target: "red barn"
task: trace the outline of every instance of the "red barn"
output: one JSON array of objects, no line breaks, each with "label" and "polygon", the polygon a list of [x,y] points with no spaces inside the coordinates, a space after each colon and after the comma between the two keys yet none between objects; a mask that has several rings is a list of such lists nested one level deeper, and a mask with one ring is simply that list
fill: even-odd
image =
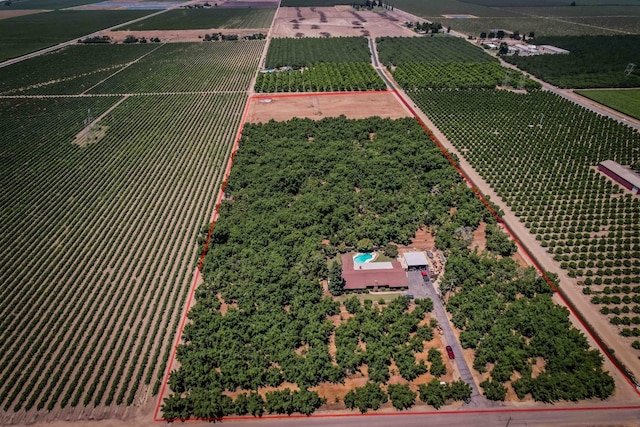
[{"label": "red barn", "polygon": [[598,170],[606,175],[624,187],[636,194],[640,193],[640,176],[632,171],[611,160],[605,160],[598,165]]}]

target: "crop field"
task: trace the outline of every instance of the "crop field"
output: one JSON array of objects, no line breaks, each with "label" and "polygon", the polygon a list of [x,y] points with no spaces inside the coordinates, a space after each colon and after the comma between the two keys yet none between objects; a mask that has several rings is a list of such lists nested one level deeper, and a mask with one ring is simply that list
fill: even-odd
[{"label": "crop field", "polygon": [[302,39],[280,38],[273,39],[270,44],[266,59],[266,68],[291,67],[295,70],[259,73],[256,79],[255,92],[304,92],[381,90],[386,89],[386,85],[372,66],[370,52],[367,39],[362,37],[341,37],[339,38],[306,38]]},{"label": "crop field", "polygon": [[309,67],[303,70],[281,71],[266,73],[259,73],[256,79],[255,92],[320,92],[345,91],[384,90],[387,86],[372,66],[367,63],[320,63]]},{"label": "crop field", "polygon": [[637,119],[640,120],[640,89],[632,89],[630,90],[589,90],[575,91],[579,94]]},{"label": "crop field", "polygon": [[0,68],[0,94],[4,95],[39,94],[77,94],[87,89],[131,62],[155,49],[158,45],[146,44],[108,45],[74,45],[6,67]]},{"label": "crop field", "polygon": [[636,69],[632,74],[626,74],[625,70],[629,63],[636,63],[640,41],[640,35],[606,37],[601,36],[561,37],[551,37],[541,38],[535,42],[542,44],[549,44],[567,49],[571,52],[567,55],[542,55],[525,57],[507,56],[505,60],[534,75],[557,86],[567,88],[630,87],[640,87],[640,70]]},{"label": "crop field", "polygon": [[0,61],[15,57],[57,44],[66,41],[106,28],[144,16],[152,11],[68,11],[64,10],[17,17],[8,19],[0,20],[0,57]]},{"label": "crop field", "polygon": [[211,9],[184,9],[172,10],[157,16],[136,23],[126,27],[126,30],[134,31],[147,30],[172,30],[195,29],[217,29],[268,28],[271,24],[276,9],[272,8],[215,8]]},{"label": "crop field", "polygon": [[301,39],[287,38],[276,38],[271,40],[265,63],[266,68],[277,68],[285,66],[296,68],[306,67],[312,64],[323,63],[360,62],[371,63],[371,56],[367,39],[362,37],[340,37],[338,38],[305,38]]},{"label": "crop field", "polygon": [[[181,69],[171,68],[166,56],[144,65],[154,67],[153,80],[142,87],[168,91],[191,90],[195,81],[216,81],[208,87],[225,93],[112,95],[105,91],[99,96],[82,96],[0,99],[2,146],[0,161],[0,215],[3,219],[0,237],[2,291],[0,301],[0,409],[0,422],[22,420],[30,410],[51,410],[60,418],[84,417],[73,409],[84,406],[97,407],[93,414],[112,416],[115,405],[138,407],[159,391],[195,266],[200,228],[209,220],[247,98],[246,93],[265,42],[252,42],[185,45],[118,46],[78,46],[4,68],[3,91],[24,93],[53,79],[62,93],[74,93],[77,76],[109,71],[117,79],[124,64],[145,54],[166,49]],[[38,239],[33,238],[33,224],[38,226]],[[181,78],[192,86],[177,85]],[[73,61],[85,55],[86,63]],[[50,68],[48,74],[38,68]]]},{"label": "crop field", "polygon": [[338,5],[347,5],[352,3],[348,0],[281,0],[281,7],[328,7]]},{"label": "crop field", "polygon": [[419,62],[423,63],[434,62],[446,63],[451,62],[498,62],[495,58],[484,52],[482,48],[474,46],[458,37],[444,36],[433,37],[418,37],[414,38],[398,37],[384,37],[376,39],[376,44],[380,61],[384,64],[390,66],[398,66],[407,63]]},{"label": "crop field", "polygon": [[527,78],[521,73],[515,70],[508,69],[495,62],[483,62],[479,63],[469,62],[456,62],[446,63],[432,62],[424,63],[415,62],[402,64],[393,73],[394,78],[403,89],[425,89],[430,88],[434,89],[455,88],[483,88],[492,89],[506,81],[513,85],[522,84],[524,88],[540,86],[539,84]]},{"label": "crop field", "polygon": [[[83,405],[140,404],[151,394],[151,386],[163,376],[170,346],[192,276],[197,232],[211,213],[216,192],[246,97],[243,93],[215,95],[144,96],[128,98],[95,126],[94,141],[82,149],[72,143],[89,109],[97,116],[117,100],[113,97],[105,97],[29,100],[2,100],[1,128],[8,144],[2,160],[2,213],[4,225],[0,250],[5,255],[0,276],[6,285],[2,292],[2,320],[0,403],[4,410],[54,409]],[[38,224],[38,240],[31,239],[33,224]]]},{"label": "crop field", "polygon": [[[416,0],[396,0],[392,4],[398,8],[418,16],[426,18],[433,17],[438,23],[442,19],[441,16],[445,14],[469,14],[482,17],[496,17],[513,16],[517,14],[502,8],[491,8],[477,4],[455,0],[436,0],[432,1]],[[453,22],[456,22],[469,19],[457,19]]]},{"label": "crop field", "polygon": [[0,6],[0,10],[23,9],[34,9],[53,10],[57,10],[92,3],[97,3],[104,0],[17,0],[13,0],[10,6],[3,2]]},{"label": "crop field", "polygon": [[[598,115],[547,92],[534,91],[525,95],[504,91],[469,90],[465,91],[416,91],[410,95],[457,148],[465,152],[465,157],[493,188],[568,274],[584,285],[583,292],[588,295],[612,294],[612,288],[625,293],[626,298],[609,307],[612,313],[635,313],[640,281],[640,200],[625,192],[594,169],[603,160],[611,159],[626,166],[639,160],[640,134],[613,120]],[[612,323],[630,326],[635,322],[632,314],[616,320],[617,315],[608,317]]]},{"label": "crop field", "polygon": [[410,38],[380,38],[376,39],[380,60],[392,73],[395,80],[402,88],[410,90],[423,89],[485,88],[490,89],[502,84],[527,88],[537,88],[539,84],[527,78],[520,72],[502,67],[495,58],[487,54],[480,48],[472,45],[457,37],[444,36],[440,37]]},{"label": "crop field", "polygon": [[90,91],[92,93],[122,93],[192,92],[211,91],[246,91],[256,68],[256,58],[260,57],[265,41],[229,41],[214,43],[174,43],[164,45],[149,55],[105,81]]}]

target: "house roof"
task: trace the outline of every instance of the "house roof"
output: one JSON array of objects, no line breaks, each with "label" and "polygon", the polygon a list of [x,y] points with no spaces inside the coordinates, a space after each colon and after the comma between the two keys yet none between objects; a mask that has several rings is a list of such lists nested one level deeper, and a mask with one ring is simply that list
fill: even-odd
[{"label": "house roof", "polygon": [[599,164],[604,167],[618,176],[622,178],[634,186],[640,188],[640,176],[637,174],[622,166],[616,162],[611,160],[605,160]]}]

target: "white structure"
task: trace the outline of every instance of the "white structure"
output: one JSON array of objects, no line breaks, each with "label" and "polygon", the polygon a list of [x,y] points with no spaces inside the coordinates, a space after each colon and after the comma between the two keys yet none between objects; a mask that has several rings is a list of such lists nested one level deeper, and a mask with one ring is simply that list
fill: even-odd
[{"label": "white structure", "polygon": [[558,54],[568,54],[571,52],[570,51],[557,47],[550,45],[543,45],[539,46],[543,52],[543,53]]},{"label": "white structure", "polygon": [[408,252],[404,254],[404,259],[408,270],[419,270],[428,269],[429,265],[426,256],[424,252]]}]

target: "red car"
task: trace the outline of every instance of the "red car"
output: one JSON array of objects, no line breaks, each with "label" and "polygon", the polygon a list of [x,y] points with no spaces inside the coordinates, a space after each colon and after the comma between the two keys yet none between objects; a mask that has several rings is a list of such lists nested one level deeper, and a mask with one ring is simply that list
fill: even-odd
[{"label": "red car", "polygon": [[455,356],[451,346],[447,345],[446,347],[446,351],[449,358],[450,359],[452,360],[455,359]]}]

